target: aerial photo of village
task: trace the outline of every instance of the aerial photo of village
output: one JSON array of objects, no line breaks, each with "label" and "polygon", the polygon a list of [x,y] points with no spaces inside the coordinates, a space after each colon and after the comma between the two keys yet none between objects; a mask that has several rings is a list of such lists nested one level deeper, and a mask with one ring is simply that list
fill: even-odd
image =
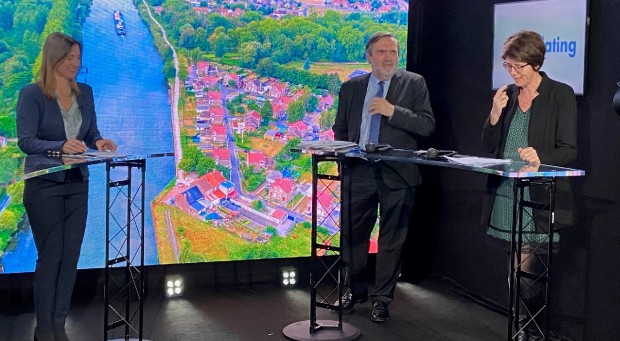
[{"label": "aerial photo of village", "polygon": [[[408,1],[398,0],[355,1],[289,0],[210,0],[127,0],[115,2],[93,0],[84,21],[84,49],[88,51],[88,27],[99,13],[109,24],[108,39],[127,44],[141,33],[147,34],[164,67],[159,66],[165,106],[170,119],[165,133],[171,141],[165,147],[176,153],[169,173],[162,172],[163,188],[150,199],[153,243],[157,249],[150,263],[164,264],[306,256],[310,254],[311,206],[311,156],[289,151],[304,141],[335,139],[331,129],[336,113],[339,86],[346,80],[369,71],[369,66],[365,61],[364,46],[368,37],[379,30],[395,33],[401,43],[401,68],[405,65],[407,33]],[[339,188],[337,182],[333,188],[321,188],[317,210],[319,237],[329,242],[338,242]],[[89,75],[82,75],[99,96],[95,62],[87,61],[85,53],[82,64],[89,66]],[[0,142],[9,149],[14,138],[0,128]],[[157,144],[158,140],[145,138],[144,144]],[[119,140],[127,139],[124,132],[117,135]],[[328,163],[322,171],[334,171]],[[376,249],[376,243],[371,240],[371,249]],[[0,195],[8,198],[6,189]]]}]

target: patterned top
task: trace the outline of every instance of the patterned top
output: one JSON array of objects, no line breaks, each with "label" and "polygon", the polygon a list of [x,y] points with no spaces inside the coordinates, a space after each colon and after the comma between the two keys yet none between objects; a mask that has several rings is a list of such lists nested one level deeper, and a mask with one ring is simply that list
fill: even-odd
[{"label": "patterned top", "polygon": [[[494,203],[489,227],[487,230],[487,234],[493,237],[505,240],[510,242],[511,236],[511,229],[513,217],[513,191],[514,183],[512,179],[502,178],[499,186],[496,191]],[[518,107],[516,113],[513,118],[509,128],[504,151],[503,158],[515,161],[521,161],[518,152],[518,148],[528,147],[528,139],[530,115],[530,109],[524,112]],[[524,223],[523,226],[523,243],[542,243],[547,241],[547,235],[536,230],[531,208],[525,208],[523,214]],[[529,188],[525,188],[524,193],[524,199],[529,202],[530,196]]]}]

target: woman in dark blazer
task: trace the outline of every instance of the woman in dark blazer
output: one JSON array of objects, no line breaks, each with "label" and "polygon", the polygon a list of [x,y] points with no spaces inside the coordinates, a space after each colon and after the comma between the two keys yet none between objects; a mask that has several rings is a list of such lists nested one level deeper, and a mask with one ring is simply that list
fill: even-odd
[{"label": "woman in dark blazer", "polygon": [[[65,323],[76,275],[78,261],[86,223],[88,195],[88,171],[86,166],[25,180],[24,203],[30,223],[38,255],[34,280],[34,296],[37,324],[34,336],[35,340],[66,340]],[[113,141],[102,138],[97,127],[92,88],[88,85],[76,82],[76,76],[81,64],[81,44],[74,39],[62,33],[51,33],[44,42],[39,82],[24,87],[20,92],[16,109],[18,145],[23,152],[29,155],[53,152],[68,154],[84,153],[88,148],[115,151],[117,147]]]},{"label": "woman in dark blazer", "polygon": [[[568,166],[575,160],[577,153],[577,133],[576,124],[577,110],[575,96],[572,87],[551,79],[540,69],[544,62],[545,45],[539,33],[528,31],[521,31],[508,38],[504,44],[503,51],[504,66],[514,80],[514,84],[502,86],[495,94],[491,112],[484,126],[482,140],[489,153],[494,153],[496,157],[529,162],[527,168],[535,170],[542,164],[558,166]],[[488,235],[503,242],[511,240],[513,181],[492,175],[488,180],[487,195],[484,206],[483,219]],[[548,238],[540,222],[546,220],[544,215],[527,208],[523,218],[523,246],[521,250],[522,270],[537,273],[539,265],[534,252],[545,252],[544,247]],[[569,183],[559,178],[556,184],[555,222],[565,226],[572,222],[571,207],[572,198]],[[528,308],[531,312],[538,307],[541,294],[538,282],[527,283],[520,297],[531,303]],[[525,192],[526,199],[540,202],[545,202],[545,190],[532,187]],[[560,236],[556,235],[553,241],[558,242]]]}]

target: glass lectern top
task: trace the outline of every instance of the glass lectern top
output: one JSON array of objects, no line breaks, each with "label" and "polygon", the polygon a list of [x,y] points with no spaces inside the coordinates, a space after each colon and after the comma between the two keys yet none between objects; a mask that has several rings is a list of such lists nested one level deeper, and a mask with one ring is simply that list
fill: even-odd
[{"label": "glass lectern top", "polygon": [[23,180],[43,175],[62,171],[78,167],[109,162],[118,162],[147,159],[161,157],[174,156],[173,152],[163,152],[161,153],[151,153],[140,155],[131,155],[92,153],[87,153],[79,155],[70,155],[66,154],[60,155],[49,155],[43,154],[33,155],[15,154],[9,157],[5,156],[1,161],[14,163],[18,165],[12,174],[2,174],[0,181],[4,185]]},{"label": "glass lectern top", "polygon": [[[496,159],[482,158],[456,154],[449,157],[441,156],[437,158],[429,158],[425,157],[426,151],[419,151],[399,149],[390,149],[371,153],[363,151],[358,148],[344,148],[335,150],[331,148],[301,148],[296,151],[314,154],[342,156],[348,158],[362,158],[370,160],[375,160],[392,161],[428,165],[465,170],[511,178],[563,177],[585,176],[584,170],[547,165],[543,164],[537,167],[532,166],[526,162]],[[465,160],[469,162],[460,162]]]},{"label": "glass lectern top", "polygon": [[377,159],[390,161],[405,162],[438,166],[442,167],[460,169],[501,176],[501,177],[516,178],[555,177],[561,177],[584,176],[586,171],[581,170],[542,164],[537,167],[531,165],[526,162],[496,159],[478,158],[481,161],[477,164],[475,160],[469,163],[458,162],[459,158],[477,159],[473,157],[457,154],[451,157],[441,157],[430,159],[425,157],[419,151],[392,149],[385,151],[372,153],[368,153],[360,151],[350,151],[345,153],[345,157],[359,157],[373,160]]}]

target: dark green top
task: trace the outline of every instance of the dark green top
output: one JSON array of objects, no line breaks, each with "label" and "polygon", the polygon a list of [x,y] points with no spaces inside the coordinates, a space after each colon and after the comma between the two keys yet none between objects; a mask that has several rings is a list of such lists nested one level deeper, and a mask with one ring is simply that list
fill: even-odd
[{"label": "dark green top", "polygon": [[[496,191],[494,203],[489,227],[486,233],[493,237],[509,241],[511,237],[510,233],[512,224],[513,214],[513,191],[514,183],[512,179],[506,178],[502,178],[499,186]],[[528,129],[530,118],[530,110],[524,112],[518,107],[509,128],[504,149],[503,158],[517,161],[521,160],[518,153],[518,148],[524,148],[528,146]],[[536,233],[535,225],[533,221],[532,208],[525,208],[523,212],[523,243],[541,243],[546,241],[546,235],[543,233]],[[524,200],[530,200],[529,188],[525,188],[524,195]]]}]

